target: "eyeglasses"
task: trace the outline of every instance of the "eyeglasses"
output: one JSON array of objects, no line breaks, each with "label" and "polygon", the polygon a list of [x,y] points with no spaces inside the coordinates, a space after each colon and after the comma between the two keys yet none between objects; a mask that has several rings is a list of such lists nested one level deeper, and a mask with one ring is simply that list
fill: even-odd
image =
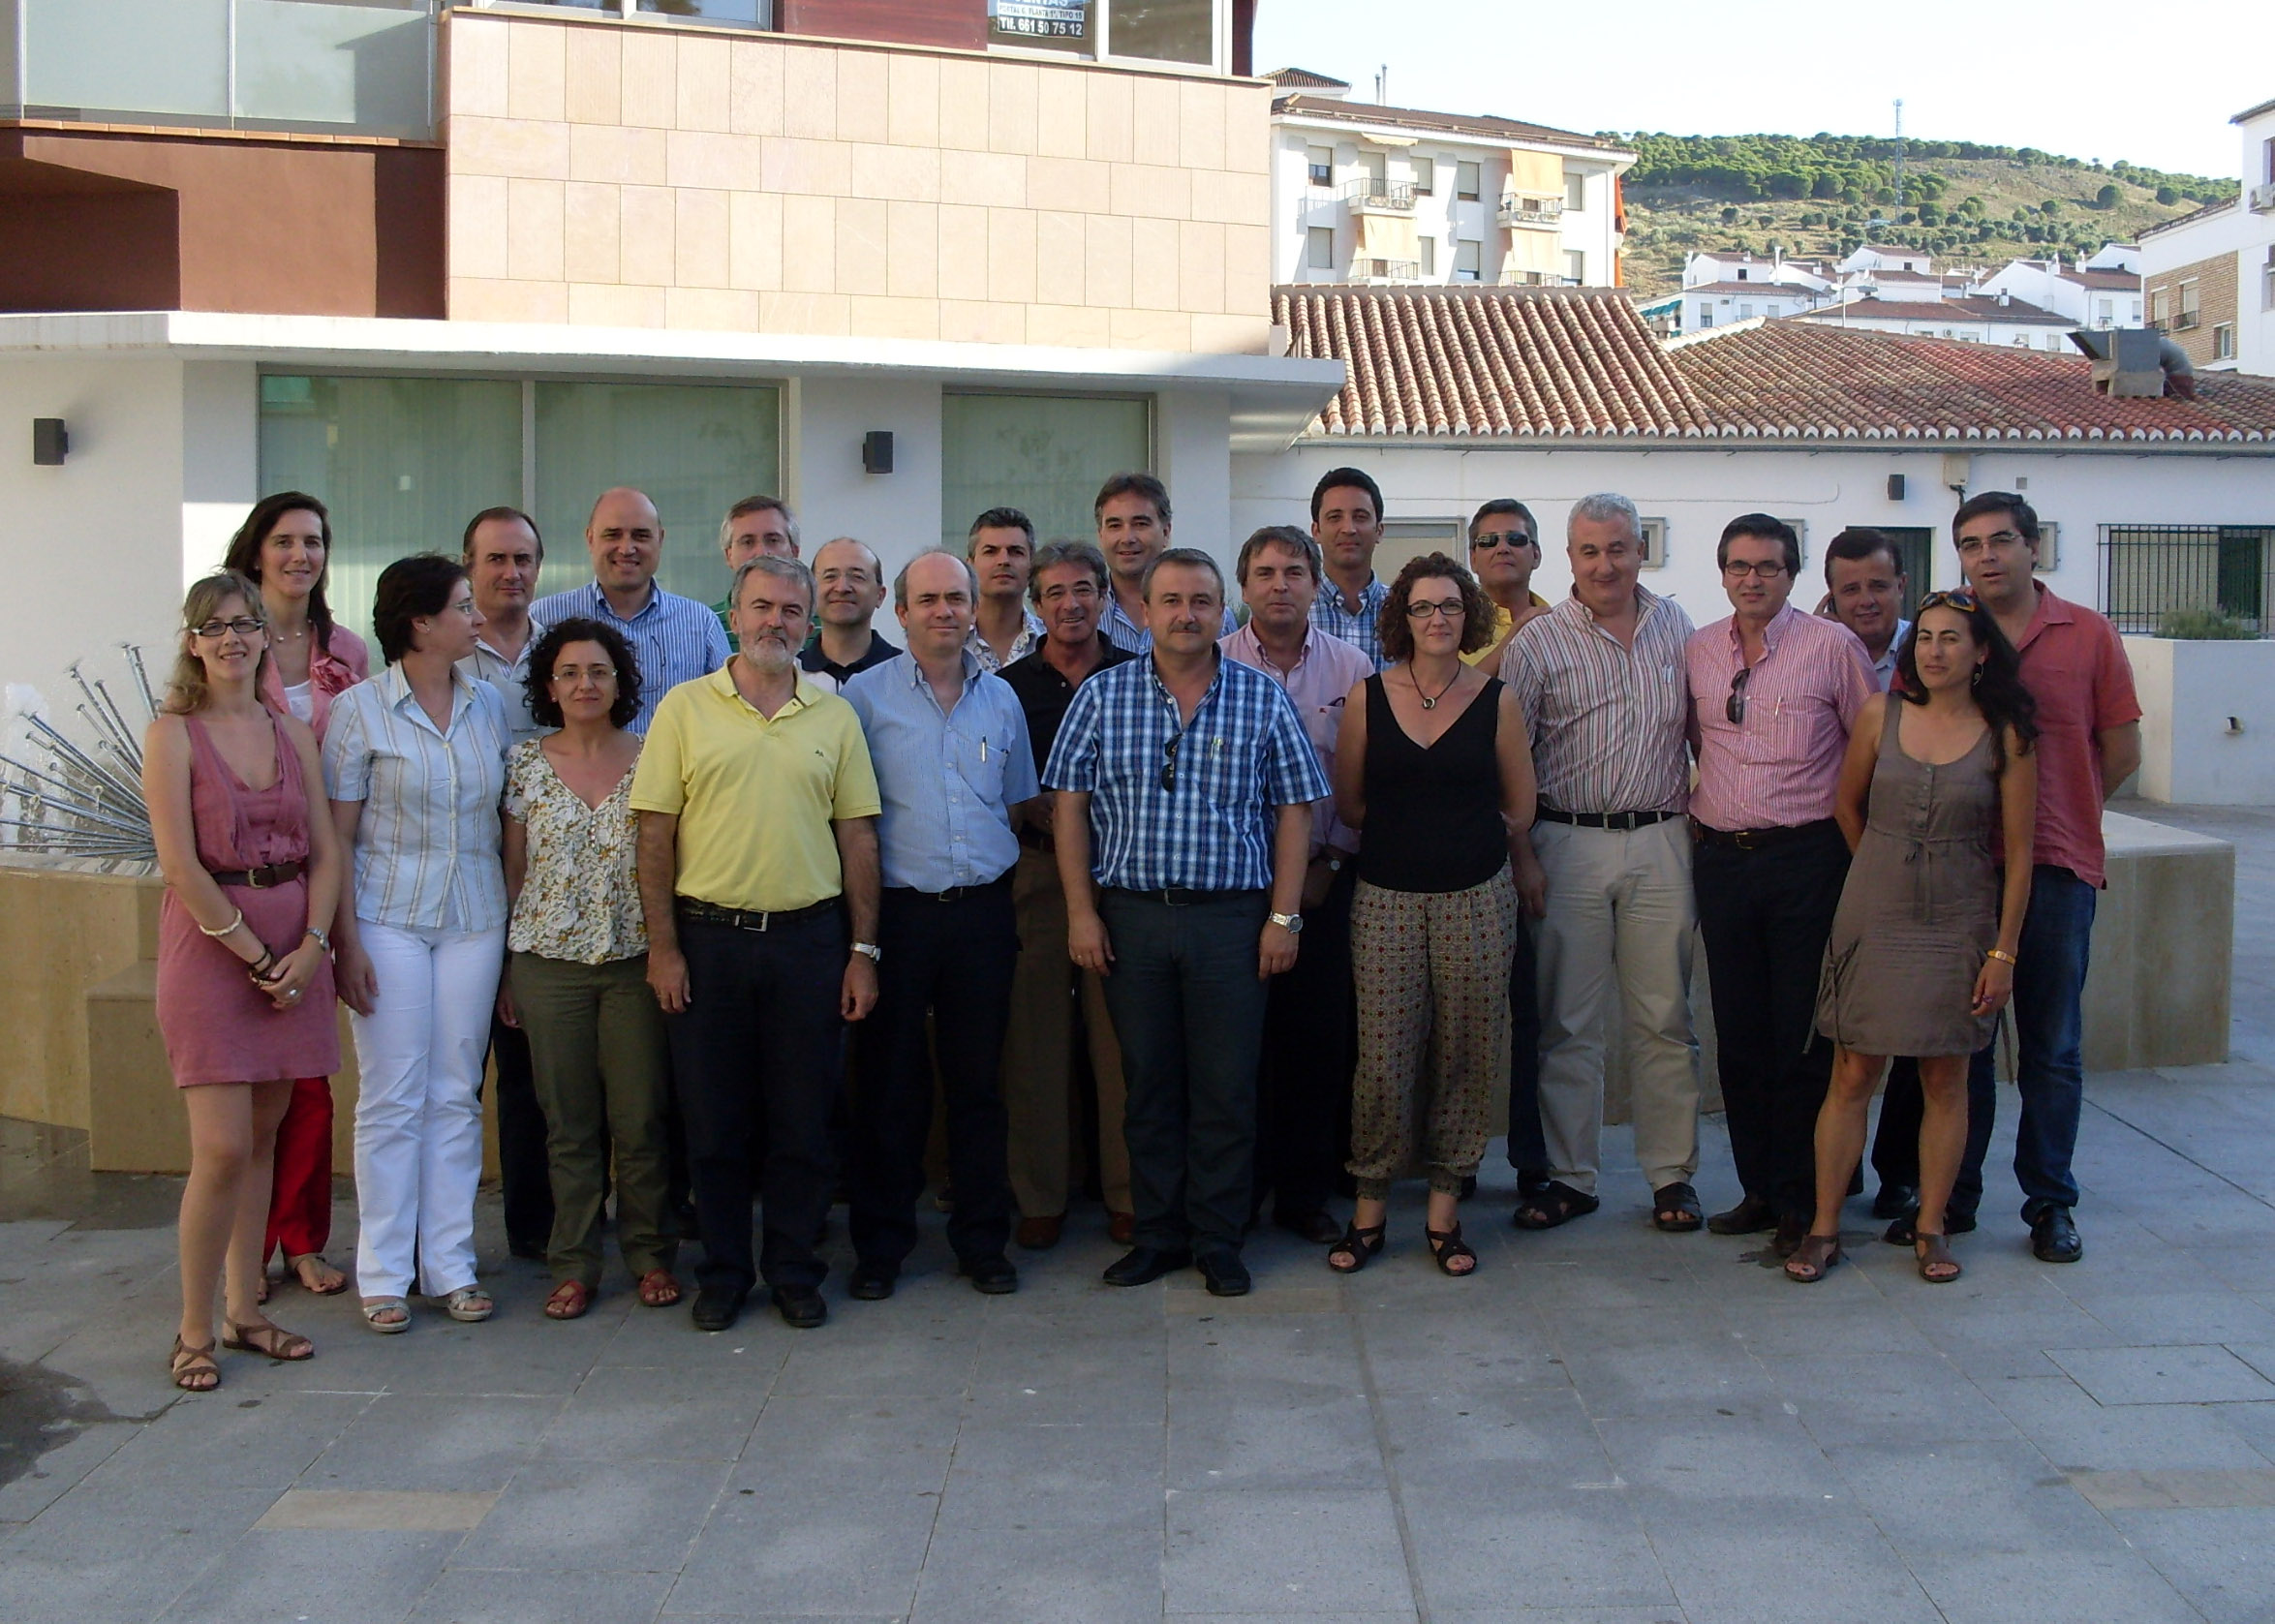
[{"label": "eyeglasses", "polygon": [[1164,749],[1165,758],[1160,777],[1160,787],[1166,793],[1174,793],[1176,784],[1176,768],[1177,754],[1183,736],[1181,732],[1167,740]]},{"label": "eyeglasses", "polygon": [[1750,564],[1740,561],[1729,561],[1721,566],[1722,574],[1734,580],[1742,580],[1751,575],[1767,582],[1773,581],[1787,570],[1783,561],[1763,561]]},{"label": "eyeglasses", "polygon": [[1971,591],[1964,589],[1952,589],[1930,593],[1920,601],[1914,618],[1931,608],[1949,606],[1965,613],[1973,613],[1981,607],[1980,600]]},{"label": "eyeglasses", "polygon": [[1465,612],[1465,605],[1460,598],[1430,602],[1411,600],[1405,605],[1405,611],[1410,620],[1421,622],[1439,617],[1451,620],[1461,618]]},{"label": "eyeglasses", "polygon": [[239,616],[225,620],[217,619],[206,621],[192,628],[196,635],[216,639],[232,630],[241,637],[249,637],[265,629],[265,621],[248,616]]},{"label": "eyeglasses", "polygon": [[1983,536],[1961,538],[1956,543],[1956,550],[1963,555],[1991,545],[2006,546],[2029,544],[2027,538],[2014,530],[2004,530]]},{"label": "eyeglasses", "polygon": [[1534,537],[1524,532],[1485,532],[1470,539],[1471,550],[1491,550],[1499,547],[1522,548],[1534,545]]},{"label": "eyeglasses", "polygon": [[615,681],[617,673],[613,666],[594,666],[584,668],[569,667],[556,669],[551,680],[556,685],[572,684],[589,680],[598,683]]},{"label": "eyeglasses", "polygon": [[1742,725],[1746,708],[1745,691],[1754,666],[1746,666],[1739,669],[1734,677],[1731,689],[1726,702],[1726,718],[1732,725]]}]

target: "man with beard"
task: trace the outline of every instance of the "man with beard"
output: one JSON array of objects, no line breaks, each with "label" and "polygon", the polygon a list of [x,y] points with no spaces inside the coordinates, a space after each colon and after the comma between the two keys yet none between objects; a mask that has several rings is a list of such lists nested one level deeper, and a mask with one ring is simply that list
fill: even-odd
[{"label": "man with beard", "polygon": [[[698,1330],[727,1330],[760,1274],[785,1323],[804,1330],[826,1320],[816,1241],[834,1188],[831,1109],[840,1084],[840,1023],[864,1020],[877,997],[880,794],[855,711],[796,668],[814,599],[814,577],[799,562],[760,554],[740,567],[732,593],[739,653],[719,670],[671,689],[660,705],[634,778],[630,803],[639,815],[638,876],[650,945],[648,979],[667,1016],[704,1254],[692,1316]],[[765,1203],[762,1251],[753,1264],[751,1142],[763,1124]]]}]

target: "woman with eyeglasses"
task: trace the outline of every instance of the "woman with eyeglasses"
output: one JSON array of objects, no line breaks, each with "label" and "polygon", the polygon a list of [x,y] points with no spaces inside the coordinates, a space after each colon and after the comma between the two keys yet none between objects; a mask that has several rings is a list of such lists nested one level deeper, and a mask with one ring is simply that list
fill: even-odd
[{"label": "woman with eyeglasses", "polygon": [[206,1392],[220,1385],[212,1313],[217,1277],[225,1292],[221,1345],[281,1361],[305,1360],[316,1351],[309,1339],[275,1326],[259,1308],[275,1137],[297,1078],[329,1076],[340,1060],[326,932],[342,880],[338,845],[321,795],[322,773],[315,737],[305,723],[263,707],[258,693],[269,655],[259,589],[242,575],[225,571],[196,583],[187,594],[179,653],[160,713],[145,735],[143,789],[166,890],[161,916],[155,1012],[188,1114],[193,1156],[179,1212],[182,1317],[169,1358],[170,1378],[183,1391]]},{"label": "woman with eyeglasses", "polygon": [[1493,1081],[1509,1073],[1509,968],[1522,924],[1511,864],[1534,819],[1535,782],[1523,714],[1506,685],[1460,659],[1492,639],[1493,605],[1465,567],[1435,552],[1409,562],[1385,597],[1379,626],[1387,668],[1354,687],[1347,697],[1334,763],[1337,814],[1362,835],[1351,926],[1358,1020],[1350,1170],[1358,1184],[1354,1216],[1327,1259],[1337,1272],[1357,1272],[1384,1249],[1390,1183],[1411,1160],[1415,1091],[1429,1088],[1421,1150],[1430,1184],[1424,1239],[1437,1267],[1449,1276],[1471,1274],[1478,1257],[1462,1239],[1457,1205],[1463,1180],[1475,1175],[1491,1131],[1488,1109]]},{"label": "woman with eyeglasses", "polygon": [[[368,676],[368,649],[356,634],[334,622],[326,597],[332,536],[327,509],[317,498],[295,490],[263,497],[252,509],[227,548],[223,567],[257,584],[269,646],[259,692],[270,709],[309,724],[321,746],[333,698]],[[328,1077],[298,1078],[277,1136],[274,1179],[262,1260],[261,1297],[267,1298],[266,1264],[281,1250],[287,1271],[314,1295],[333,1295],[347,1288],[348,1277],[325,1257],[331,1224],[333,1100]]]},{"label": "woman with eyeglasses", "polygon": [[647,982],[647,938],[635,873],[636,823],[629,799],[642,741],[627,727],[640,712],[641,680],[631,651],[614,628],[573,616],[549,628],[531,652],[525,682],[533,720],[554,731],[515,746],[507,764],[504,856],[510,913],[507,1018],[529,1035],[535,1089],[545,1119],[554,1218],[547,1253],[557,1283],[542,1311],[555,1320],[578,1319],[589,1310],[601,1273],[600,1219],[613,1158],[620,1248],[645,1306],[667,1307],[682,1296],[671,1272],[677,1248],[668,1221],[665,1108],[670,1064],[663,1015]]},{"label": "woman with eyeglasses", "polygon": [[[1933,593],[1922,600],[1890,692],[1865,706],[1852,734],[1836,794],[1835,814],[1854,854],[1826,951],[1817,1027],[1837,1044],[1833,1073],[1815,1129],[1816,1217],[1785,1270],[1795,1282],[1814,1283],[1841,1259],[1838,1216],[1863,1148],[1870,1097],[1890,1056],[1916,1056],[1924,1101],[1915,1254],[1921,1279],[1948,1284],[1962,1273],[1945,1233],[1945,1209],[1962,1158],[1968,1127],[1967,1074],[1970,1056],[1989,1042],[2009,998],[2030,887],[2037,789],[2035,704],[2019,678],[2019,659],[1988,610],[1966,591]],[[2005,884],[1993,860],[1993,828],[2003,835]]]},{"label": "woman with eyeglasses", "polygon": [[430,553],[394,561],[379,576],[372,618],[387,668],[337,699],[323,749],[325,776],[342,844],[353,856],[353,880],[339,911],[335,940],[340,996],[350,1006],[359,1072],[354,1151],[359,1231],[356,1270],[365,1325],[381,1334],[407,1331],[413,1274],[454,1321],[484,1321],[495,1305],[477,1278],[472,1217],[483,1152],[478,1091],[504,951],[507,907],[501,856],[500,801],[510,736],[504,700],[490,684],[466,677],[455,665],[473,653],[482,621],[461,565]]}]

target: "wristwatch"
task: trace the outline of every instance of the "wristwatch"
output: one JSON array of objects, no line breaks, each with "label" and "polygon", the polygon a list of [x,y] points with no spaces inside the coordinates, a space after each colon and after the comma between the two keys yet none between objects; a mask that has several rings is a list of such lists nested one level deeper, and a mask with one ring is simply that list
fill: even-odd
[{"label": "wristwatch", "polygon": [[1304,925],[1303,916],[1299,913],[1283,913],[1274,912],[1269,915],[1270,923],[1280,926],[1292,935],[1300,935]]},{"label": "wristwatch", "polygon": [[874,963],[881,963],[881,948],[876,943],[855,941],[850,944],[850,952],[868,957]]}]

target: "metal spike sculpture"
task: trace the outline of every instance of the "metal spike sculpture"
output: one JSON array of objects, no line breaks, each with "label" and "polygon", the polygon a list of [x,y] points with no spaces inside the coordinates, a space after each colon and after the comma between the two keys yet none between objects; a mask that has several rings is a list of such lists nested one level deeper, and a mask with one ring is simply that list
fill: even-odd
[{"label": "metal spike sculpture", "polygon": [[[18,714],[28,733],[18,754],[0,752],[0,849],[124,865],[155,862],[154,840],[140,786],[142,756],[138,732],[101,678],[87,679],[76,660],[68,673],[83,697],[75,707],[89,732],[86,745],[75,741],[30,709]],[[157,709],[138,646],[121,643],[145,723]]]}]

